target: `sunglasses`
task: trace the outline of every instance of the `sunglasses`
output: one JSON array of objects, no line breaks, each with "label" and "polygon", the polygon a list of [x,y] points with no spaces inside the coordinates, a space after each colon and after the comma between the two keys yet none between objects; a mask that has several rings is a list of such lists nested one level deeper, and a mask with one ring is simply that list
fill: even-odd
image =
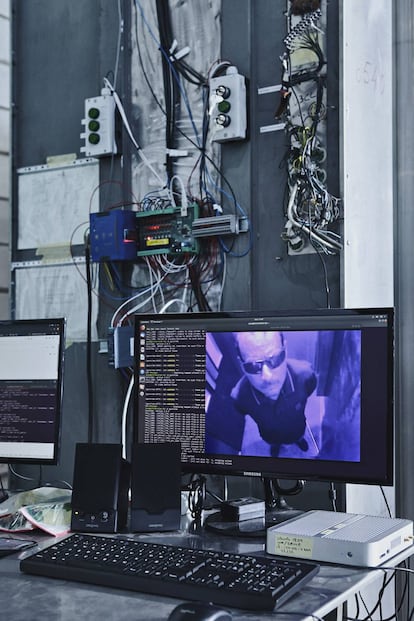
[{"label": "sunglasses", "polygon": [[242,366],[246,373],[254,375],[261,373],[264,365],[273,370],[280,366],[284,362],[286,355],[284,348],[277,354],[266,359],[257,361],[246,362],[242,361]]}]

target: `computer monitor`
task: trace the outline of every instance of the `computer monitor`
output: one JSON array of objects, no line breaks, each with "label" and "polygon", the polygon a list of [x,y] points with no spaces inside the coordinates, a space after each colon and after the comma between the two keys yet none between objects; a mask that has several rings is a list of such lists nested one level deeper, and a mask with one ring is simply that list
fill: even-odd
[{"label": "computer monitor", "polygon": [[56,464],[58,460],[61,422],[61,407],[62,401],[65,321],[62,317],[53,319],[39,319],[0,321],[0,462],[35,464]]},{"label": "computer monitor", "polygon": [[237,312],[137,315],[135,319],[135,356],[136,368],[135,419],[137,440],[142,442],[180,441],[182,449],[182,471],[190,473],[257,476],[277,479],[391,485],[393,480],[394,326],[393,308],[376,309],[335,309],[270,312]]}]

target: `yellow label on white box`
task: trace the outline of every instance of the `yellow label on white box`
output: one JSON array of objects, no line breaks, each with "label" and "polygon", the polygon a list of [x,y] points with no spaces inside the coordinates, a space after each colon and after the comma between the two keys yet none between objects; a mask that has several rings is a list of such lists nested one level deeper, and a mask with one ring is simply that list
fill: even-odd
[{"label": "yellow label on white box", "polygon": [[312,538],[280,534],[282,535],[276,535],[275,540],[275,553],[280,555],[304,558],[312,558],[313,546]]}]

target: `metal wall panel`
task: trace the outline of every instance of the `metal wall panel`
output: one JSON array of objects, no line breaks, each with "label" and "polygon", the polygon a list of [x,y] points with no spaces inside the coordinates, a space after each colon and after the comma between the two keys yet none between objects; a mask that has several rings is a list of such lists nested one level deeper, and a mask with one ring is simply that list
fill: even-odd
[{"label": "metal wall panel", "polygon": [[366,306],[392,306],[394,301],[393,264],[393,162],[393,75],[392,20],[393,4],[391,0],[373,0],[362,4],[357,0],[346,1],[343,6],[343,78],[342,82],[343,102],[343,194],[346,207],[346,216],[344,224],[344,303],[345,307]]},{"label": "metal wall panel", "polygon": [[[72,162],[80,152],[84,99],[100,94],[104,76],[112,71],[116,61],[116,50],[119,32],[118,3],[111,0],[90,0],[81,3],[68,0],[34,0],[30,2],[12,2],[13,18],[12,46],[14,63],[12,88],[13,116],[12,148],[13,154],[13,233],[12,240],[13,260],[20,263],[28,259],[36,259],[36,249],[18,249],[18,223],[25,218],[26,209],[40,204],[35,201],[30,205],[30,197],[20,205],[18,199],[18,170],[47,165],[47,159],[72,153]],[[79,275],[76,264],[71,269],[82,284],[84,295],[79,295],[84,301],[77,310],[76,322],[79,342],[73,344],[68,337],[66,355],[61,458],[58,466],[47,468],[44,473],[44,480],[72,480],[75,441],[87,441],[88,427],[88,378],[86,370],[87,350],[86,338],[87,330],[86,284],[83,265],[83,281]],[[95,342],[92,346],[92,373],[94,388],[95,429],[93,439],[97,441],[120,442],[121,417],[123,398],[118,374],[108,367],[108,357],[98,353],[101,344]],[[53,188],[39,183],[38,191],[48,198],[50,208],[37,214],[42,220],[39,230],[44,240],[47,230],[47,241],[58,246],[61,241],[61,223],[71,221],[70,226],[83,225],[82,231],[86,229],[91,196],[76,192],[76,179],[72,184],[73,193],[72,200],[79,201],[68,221],[61,209],[70,210],[71,206],[60,200],[53,201]],[[47,284],[51,272],[60,268],[51,255],[47,257],[48,267],[35,267],[36,277],[31,277],[30,270],[20,267],[14,272],[15,280],[22,275],[25,281],[23,297],[28,294],[38,301],[37,308],[31,307],[31,313],[44,313],[57,312],[55,302],[60,305],[59,314],[64,312],[64,299],[54,300],[53,295],[60,295]],[[39,291],[48,292],[51,298],[50,304],[38,297]],[[63,262],[60,286],[64,287],[64,271],[71,268]],[[80,188],[85,188],[85,180],[80,166]],[[38,471],[33,467],[26,470],[32,476],[37,477]],[[101,180],[95,173],[96,166],[92,166],[95,184]],[[72,219],[75,212],[81,213],[78,224]],[[13,313],[18,305],[23,300],[14,300]],[[23,483],[16,478],[14,485],[19,486]],[[30,311],[20,308],[20,315]],[[18,290],[17,285],[13,290],[14,295]]]},{"label": "metal wall panel", "polygon": [[117,3],[103,0],[91,0],[79,3],[66,0],[55,2],[48,0],[33,0],[29,2],[13,2],[13,27],[15,31],[13,40],[14,67],[12,96],[14,104],[15,126],[13,150],[16,168],[44,164],[47,157],[69,153],[78,154],[81,145],[80,134],[84,99],[99,94],[102,86],[102,79],[114,66],[117,35]]},{"label": "metal wall panel", "polygon": [[410,519],[414,519],[414,490],[412,482],[412,474],[414,470],[414,455],[412,449],[414,442],[414,426],[413,422],[414,402],[414,384],[413,380],[414,356],[414,316],[413,311],[414,289],[413,269],[414,261],[414,247],[412,239],[414,224],[413,198],[414,194],[414,152],[411,138],[414,133],[414,120],[411,106],[406,103],[414,101],[414,82],[406,77],[412,75],[414,68],[414,7],[411,0],[402,0],[395,5],[395,56],[397,95],[395,100],[396,116],[396,173],[397,191],[394,211],[395,219],[395,293],[397,336],[396,346],[397,378],[396,412],[397,416],[396,476],[399,492],[397,499],[397,509],[399,514]]},{"label": "metal wall panel", "polygon": [[[414,316],[413,311],[414,289],[413,269],[414,261],[414,248],[412,240],[414,225],[413,199],[414,193],[414,152],[411,138],[414,132],[414,121],[411,104],[414,100],[414,82],[406,77],[414,72],[414,7],[411,0],[403,0],[394,3],[395,26],[394,31],[395,89],[395,158],[396,188],[394,210],[394,237],[395,245],[394,268],[396,319],[397,330],[396,339],[396,459],[397,515],[414,520],[414,489],[412,481],[412,474],[414,470],[414,456],[412,448],[414,443],[414,426],[413,422],[414,402],[414,387],[412,370],[414,366]],[[403,608],[401,612],[401,618],[409,617],[411,609]],[[405,585],[401,577],[398,594],[404,593]]]},{"label": "metal wall panel", "polygon": [[[324,270],[319,257],[315,255],[288,257],[286,247],[279,237],[283,226],[283,201],[286,179],[281,164],[286,148],[285,133],[260,134],[260,126],[272,122],[276,98],[259,97],[257,88],[279,82],[281,41],[286,29],[286,2],[267,0],[222,0],[222,13],[215,16],[212,49],[221,49],[221,56],[230,59],[248,79],[249,93],[250,131],[248,140],[242,143],[224,144],[221,150],[223,170],[253,222],[253,249],[240,259],[229,255],[223,308],[261,308],[318,307],[327,305]],[[45,163],[47,157],[69,153],[79,154],[83,99],[99,94],[102,80],[114,67],[118,32],[118,3],[111,0],[89,0],[80,4],[69,0],[31,0],[13,3],[15,68],[13,86],[14,118],[13,122],[14,180],[18,169]],[[74,440],[85,441],[88,399],[85,364],[85,343],[77,343],[69,348],[66,368],[62,463],[55,473],[70,478]],[[123,394],[116,374],[107,367],[107,358],[94,348],[94,373],[97,421],[96,440],[113,442],[119,435]],[[132,49],[127,48],[120,89],[127,106],[126,112],[134,122],[134,129],[141,130],[145,121],[139,115],[144,84],[131,77]],[[338,305],[339,273],[337,257],[327,257],[326,264],[329,276],[331,305]],[[203,23],[203,6],[210,16],[214,3],[198,2],[197,25]],[[236,242],[233,251],[241,253],[246,250],[246,238],[243,234]],[[99,329],[102,336],[108,324],[104,309],[100,309]],[[195,4],[188,0],[179,3],[171,2],[173,9],[182,11]],[[125,24],[134,28],[127,15],[135,5],[125,1],[122,5],[125,11]],[[101,179],[109,178],[110,162],[100,162]],[[124,181],[131,184],[128,167],[123,167]],[[14,218],[25,217],[14,203]],[[131,156],[126,144],[125,162]],[[128,81],[133,93],[127,93]],[[334,53],[337,41],[332,41]]]}]

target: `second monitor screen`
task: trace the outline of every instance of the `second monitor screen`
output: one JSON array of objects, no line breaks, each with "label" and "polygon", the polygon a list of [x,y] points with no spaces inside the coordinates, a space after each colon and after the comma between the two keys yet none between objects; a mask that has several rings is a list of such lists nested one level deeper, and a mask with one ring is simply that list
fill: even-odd
[{"label": "second monitor screen", "polygon": [[187,471],[266,474],[288,478],[293,477],[360,482],[385,482],[390,478],[392,434],[392,328],[388,315],[363,314],[357,319],[346,312],[298,317],[274,317],[261,321],[245,316],[184,315],[138,319],[136,350],[137,376],[136,408],[138,439],[145,442],[180,441],[182,446],[182,464]]}]

